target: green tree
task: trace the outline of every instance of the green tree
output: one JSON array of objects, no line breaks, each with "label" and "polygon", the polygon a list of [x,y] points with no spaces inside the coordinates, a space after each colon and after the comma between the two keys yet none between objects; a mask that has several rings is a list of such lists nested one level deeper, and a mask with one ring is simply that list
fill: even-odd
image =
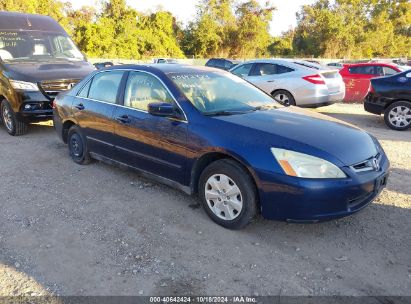
[{"label": "green tree", "polygon": [[298,24],[294,40],[294,48],[298,54],[306,56],[310,55],[335,58],[340,57],[352,58],[371,57],[409,56],[411,51],[410,36],[411,12],[411,3],[406,0],[391,1],[387,0],[337,0],[332,2],[328,0],[320,0],[312,5],[305,5],[297,15]]},{"label": "green tree", "polygon": [[235,35],[236,27],[236,19],[233,12],[233,0],[202,0],[197,7],[197,16],[195,21],[190,23],[187,30],[185,32],[186,37],[183,41],[183,47],[187,55],[188,54],[192,54],[200,57],[215,56],[229,56],[232,43],[232,41]]},{"label": "green tree", "polygon": [[272,19],[272,12],[276,9],[267,3],[263,8],[256,0],[251,0],[239,5],[236,10],[237,18],[237,28],[235,50],[234,54],[238,57],[248,58],[249,57],[259,57],[267,54],[267,50],[272,38],[269,33],[269,24]]}]

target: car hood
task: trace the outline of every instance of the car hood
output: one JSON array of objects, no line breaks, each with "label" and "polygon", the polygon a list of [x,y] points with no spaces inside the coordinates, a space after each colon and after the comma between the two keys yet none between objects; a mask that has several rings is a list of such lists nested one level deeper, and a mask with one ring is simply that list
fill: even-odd
[{"label": "car hood", "polygon": [[[352,165],[365,160],[377,154],[377,149],[374,140],[368,133],[361,129],[328,116],[295,107],[287,107],[278,109],[263,111],[258,111],[240,115],[214,117],[217,119],[246,128],[255,130],[256,141],[264,140],[266,144],[272,147],[284,148],[325,158],[331,161],[338,160],[344,165]],[[266,136],[259,136],[261,132]]]},{"label": "car hood", "polygon": [[71,79],[82,79],[90,73],[95,70],[94,66],[87,62],[83,61],[55,60],[57,61],[37,62],[24,62],[24,61],[8,63],[3,63],[8,77],[12,79],[31,82],[40,82],[46,80]]}]

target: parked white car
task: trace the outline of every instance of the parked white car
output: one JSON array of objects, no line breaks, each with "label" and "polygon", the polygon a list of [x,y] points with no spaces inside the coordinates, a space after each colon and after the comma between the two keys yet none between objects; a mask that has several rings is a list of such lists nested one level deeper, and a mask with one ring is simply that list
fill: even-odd
[{"label": "parked white car", "polygon": [[245,62],[229,70],[234,74],[243,78],[261,89],[272,96],[277,101],[286,105],[296,105],[302,107],[318,107],[338,102],[343,100],[345,96],[345,85],[342,78],[337,69],[333,69],[310,62],[289,59],[265,59]]}]

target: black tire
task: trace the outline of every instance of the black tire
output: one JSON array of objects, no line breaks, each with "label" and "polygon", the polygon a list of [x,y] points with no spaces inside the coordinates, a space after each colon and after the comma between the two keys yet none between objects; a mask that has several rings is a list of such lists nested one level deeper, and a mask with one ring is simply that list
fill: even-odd
[{"label": "black tire", "polygon": [[82,165],[86,165],[91,162],[91,158],[87,147],[87,143],[86,139],[81,130],[76,124],[69,129],[68,136],[68,140],[67,140],[69,151],[70,156],[75,163]]},{"label": "black tire", "polygon": [[[278,102],[285,106],[295,106],[296,104],[295,100],[291,93],[285,90],[278,90],[271,93],[272,97]],[[287,98],[284,98],[285,97]]]},{"label": "black tire", "polygon": [[6,99],[1,102],[1,120],[3,123],[8,133],[13,136],[17,136],[26,134],[28,130],[28,124],[17,119],[17,118],[12,108]]},{"label": "black tire", "polygon": [[390,106],[388,106],[384,113],[384,120],[387,126],[393,130],[402,131],[409,129],[411,126],[411,119],[403,118],[401,122],[399,119],[396,123],[393,122],[395,118],[393,117],[397,114],[394,112],[399,110],[397,109],[401,109],[404,111],[408,111],[406,115],[411,115],[411,102],[403,101],[393,102]]},{"label": "black tire", "polygon": [[[226,228],[233,229],[241,229],[251,222],[257,213],[257,192],[252,178],[249,174],[240,164],[235,161],[227,159],[223,159],[214,162],[205,168],[200,177],[199,182],[199,196],[202,201],[203,207],[210,218],[218,224]],[[207,201],[205,191],[206,191],[207,181],[215,175],[219,175],[220,174],[225,175],[237,185],[241,194],[242,204],[242,208],[235,218],[231,220],[223,219],[216,215],[212,210]]]}]

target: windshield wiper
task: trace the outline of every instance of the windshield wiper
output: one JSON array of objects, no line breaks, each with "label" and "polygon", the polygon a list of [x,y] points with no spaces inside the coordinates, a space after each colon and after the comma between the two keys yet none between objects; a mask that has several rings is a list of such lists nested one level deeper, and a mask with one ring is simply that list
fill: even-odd
[{"label": "windshield wiper", "polygon": [[206,116],[226,116],[235,115],[244,114],[248,113],[252,111],[256,111],[253,109],[250,110],[236,111],[221,110],[223,111],[208,112],[204,113],[202,113]]}]

